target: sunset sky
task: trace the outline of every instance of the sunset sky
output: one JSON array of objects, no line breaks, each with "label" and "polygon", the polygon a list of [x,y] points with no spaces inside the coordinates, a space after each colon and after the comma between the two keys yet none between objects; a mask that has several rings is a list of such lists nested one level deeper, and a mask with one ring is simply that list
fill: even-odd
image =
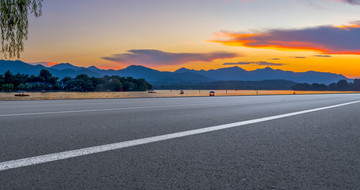
[{"label": "sunset sky", "polygon": [[273,68],[301,72],[309,70],[342,74],[351,78],[360,77],[360,0],[100,0],[45,0],[43,4],[43,16],[39,18],[30,17],[30,37],[25,43],[25,50],[21,56],[21,60],[26,62],[47,64],[68,63],[79,66],[95,66],[106,69],[119,69],[131,65],[142,65],[152,68],[165,71],[173,71],[182,67],[193,69],[211,69],[238,66],[248,70],[252,70],[269,66]]}]

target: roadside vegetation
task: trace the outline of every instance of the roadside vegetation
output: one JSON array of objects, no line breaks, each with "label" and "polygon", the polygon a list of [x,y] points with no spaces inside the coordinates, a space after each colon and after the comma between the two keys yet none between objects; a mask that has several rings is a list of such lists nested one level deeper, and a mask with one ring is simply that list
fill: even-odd
[{"label": "roadside vegetation", "polygon": [[293,85],[292,88],[293,90],[306,91],[360,91],[360,79],[356,79],[351,83],[350,81],[350,83],[345,80],[341,80],[336,83],[332,83],[329,85],[322,84],[316,83],[311,84],[305,83],[301,83]]},{"label": "roadside vegetation", "polygon": [[152,89],[152,85],[143,79],[135,79],[131,77],[109,76],[105,76],[102,78],[89,77],[89,76],[85,74],[81,74],[73,78],[69,77],[65,77],[61,80],[57,77],[52,76],[52,74],[47,70],[43,68],[37,76],[33,75],[29,76],[30,75],[20,74],[21,73],[14,74],[9,71],[7,71],[4,75],[0,75],[0,91],[7,91],[7,92],[23,90],[24,91],[39,91],[44,90],[49,91],[69,91],[82,92],[105,91],[144,91]]}]

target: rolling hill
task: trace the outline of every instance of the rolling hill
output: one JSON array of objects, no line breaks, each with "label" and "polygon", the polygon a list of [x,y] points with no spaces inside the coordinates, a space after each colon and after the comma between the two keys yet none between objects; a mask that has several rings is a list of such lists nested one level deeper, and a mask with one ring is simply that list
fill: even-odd
[{"label": "rolling hill", "polygon": [[193,70],[182,68],[174,72],[160,71],[142,66],[134,65],[118,70],[106,70],[100,69],[94,66],[88,67],[80,67],[67,63],[62,63],[51,67],[47,67],[40,65],[33,65],[20,61],[10,61],[0,60],[0,74],[2,74],[9,70],[14,73],[19,73],[31,75],[38,75],[42,69],[47,69],[55,76],[62,78],[67,76],[71,77],[75,77],[80,74],[86,74],[90,76],[99,77],[107,75],[117,75],[126,77],[143,78],[155,85],[191,84],[209,83],[217,81],[253,81],[276,80],[283,80],[292,81],[298,83],[320,83],[329,84],[343,79],[348,80],[345,76],[337,74],[311,71],[305,72],[296,72],[279,70],[275,70],[269,67],[252,71],[247,71],[239,67],[222,68],[214,70]]}]

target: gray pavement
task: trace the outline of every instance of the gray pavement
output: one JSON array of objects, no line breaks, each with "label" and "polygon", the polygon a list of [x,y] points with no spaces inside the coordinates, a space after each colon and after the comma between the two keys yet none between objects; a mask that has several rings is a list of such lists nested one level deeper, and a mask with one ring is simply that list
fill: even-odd
[{"label": "gray pavement", "polygon": [[[212,132],[152,143],[52,162],[0,171],[0,189],[360,189],[360,103],[345,106]],[[267,96],[170,98],[74,100],[32,101],[0,101],[0,162],[120,142],[243,121],[261,118],[339,104],[360,100],[360,94],[336,94],[334,95],[301,95]]]}]

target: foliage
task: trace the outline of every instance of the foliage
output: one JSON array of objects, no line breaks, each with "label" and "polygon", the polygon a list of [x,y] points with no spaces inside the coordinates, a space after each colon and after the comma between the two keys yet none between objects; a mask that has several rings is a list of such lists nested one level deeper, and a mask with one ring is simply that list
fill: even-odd
[{"label": "foliage", "polygon": [[163,84],[154,86],[157,89],[181,89],[186,90],[184,89],[206,90],[211,90],[209,89],[216,90],[290,90],[292,85],[296,84],[295,82],[284,80],[265,80],[263,81],[218,81],[206,83],[194,83],[196,84],[186,83],[171,84],[165,85]]},{"label": "foliage", "polygon": [[293,90],[312,91],[360,91],[360,79],[356,79],[352,82],[354,83],[349,83],[349,82],[345,80],[341,80],[336,83],[332,83],[329,85],[314,83],[315,84],[301,83],[297,84],[293,86],[292,87]]},{"label": "foliage", "polygon": [[135,79],[130,77],[124,78],[126,77],[114,76],[105,76],[102,78],[89,77],[88,75],[84,74],[78,76],[74,79],[70,79],[66,77],[61,81],[63,86],[64,86],[64,90],[71,91],[144,91],[152,89],[152,85],[147,82],[143,79]]},{"label": "foliage", "polygon": [[59,91],[57,90],[76,91],[84,92],[91,91],[143,91],[151,89],[152,85],[148,83],[143,79],[135,79],[130,77],[108,76],[101,78],[90,77],[85,74],[81,74],[74,78],[64,77],[60,82],[58,77],[54,77],[47,69],[43,69],[38,76],[32,75],[30,76],[19,73],[15,75],[9,71],[5,72],[5,74],[0,76],[0,91],[14,91],[18,90],[33,91],[48,90],[52,90]]},{"label": "foliage", "polygon": [[30,77],[27,75],[22,74],[18,73],[15,75],[8,71],[3,75],[0,75],[0,91],[4,91],[25,90],[58,90],[59,88],[58,78],[57,77],[53,77],[51,73],[43,68],[38,76],[31,75]]},{"label": "foliage", "polygon": [[43,0],[0,0],[0,18],[1,40],[1,53],[5,54],[4,55],[6,59],[8,57],[12,58],[16,56],[19,58],[21,53],[24,49],[24,45],[23,41],[28,38],[28,15],[33,14],[37,17],[41,16],[42,12],[41,13],[42,4]]},{"label": "foliage", "polygon": [[[121,82],[119,82],[121,81],[117,79],[113,79],[109,84],[109,89],[113,91],[119,91],[123,89],[123,86]],[[101,83],[100,85],[102,85]]]}]

